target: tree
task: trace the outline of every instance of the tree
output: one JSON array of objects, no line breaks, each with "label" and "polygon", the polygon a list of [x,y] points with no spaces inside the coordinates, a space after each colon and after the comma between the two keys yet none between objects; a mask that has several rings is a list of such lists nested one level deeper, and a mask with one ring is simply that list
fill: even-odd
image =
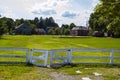
[{"label": "tree", "polygon": [[[116,36],[118,36],[119,33],[120,35],[120,33],[117,29],[116,31],[115,29],[116,28],[118,29],[120,26],[117,26],[115,25],[120,23],[118,22],[119,20],[120,18],[118,17],[120,17],[120,0],[108,0],[110,1],[106,0],[100,0],[101,3],[96,6],[95,11],[95,12],[90,15],[89,21],[89,25],[93,31],[99,31],[106,32],[110,31],[114,33],[113,34]],[[114,29],[110,28],[111,27],[113,26],[116,27]],[[118,20],[117,18],[118,18],[119,18]]]},{"label": "tree", "polygon": [[58,27],[56,27],[55,30],[54,30],[56,35],[60,35],[60,28]]},{"label": "tree", "polygon": [[73,23],[71,23],[70,26],[70,30],[74,27],[75,27],[77,26]]},{"label": "tree", "polygon": [[108,31],[113,31],[114,35],[114,37],[120,37],[120,19],[119,18],[115,18],[107,27]]},{"label": "tree", "polygon": [[61,29],[62,30],[61,33],[63,35],[68,35],[70,32],[70,26],[67,24],[62,24]]},{"label": "tree", "polygon": [[46,27],[45,20],[41,17],[38,24],[39,26],[39,28],[44,28],[45,30]]},{"label": "tree", "polygon": [[30,26],[31,25],[30,20],[24,20],[24,23]]},{"label": "tree", "polygon": [[47,20],[46,23],[47,21],[47,26],[52,27],[58,27],[58,24],[56,23],[55,22],[53,18],[54,17],[49,17],[49,18],[45,20]]},{"label": "tree", "polygon": [[15,21],[15,25],[18,26],[21,24],[25,23],[25,21],[22,17],[21,19],[16,19]]},{"label": "tree", "polygon": [[11,34],[13,33],[14,25],[14,20],[10,18],[7,18],[6,23],[6,24],[8,27],[8,33]]},{"label": "tree", "polygon": [[36,23],[36,26],[39,21],[38,17],[35,17],[33,21],[35,25]]},{"label": "tree", "polygon": [[7,32],[7,25],[2,23],[1,19],[0,22],[0,39],[2,35]]},{"label": "tree", "polygon": [[30,28],[32,29],[32,34],[36,33],[35,32],[35,28],[38,27],[34,24],[30,24]]},{"label": "tree", "polygon": [[60,27],[67,29],[69,29],[70,28],[68,24],[62,24],[62,26]]},{"label": "tree", "polygon": [[16,19],[15,22],[15,26],[17,26],[21,24],[20,20],[18,19]]},{"label": "tree", "polygon": [[54,19],[52,18],[54,17],[49,17],[49,22],[51,23],[55,23]]},{"label": "tree", "polygon": [[68,29],[64,29],[63,35],[64,34],[65,35],[69,35],[70,34],[70,30]]},{"label": "tree", "polygon": [[45,21],[46,26],[49,26],[49,20],[46,16]]},{"label": "tree", "polygon": [[55,35],[55,31],[53,29],[49,29],[48,32],[50,35]]},{"label": "tree", "polygon": [[10,18],[3,17],[1,18],[0,19],[1,25],[1,29],[4,30],[0,32],[2,33],[6,33],[11,34],[13,33],[14,26],[13,28],[14,24],[14,20]]}]

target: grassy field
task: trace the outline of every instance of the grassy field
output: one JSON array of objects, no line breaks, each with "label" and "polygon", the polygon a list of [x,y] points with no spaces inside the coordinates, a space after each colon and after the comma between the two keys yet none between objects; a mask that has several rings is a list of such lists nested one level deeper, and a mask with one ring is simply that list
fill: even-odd
[{"label": "grassy field", "polygon": [[[34,66],[20,65],[12,65],[4,64],[6,65],[0,64],[0,80],[45,80],[50,79],[48,80],[53,80],[53,78],[48,74],[52,72],[64,73],[68,75],[76,76],[76,74],[79,78],[88,76],[89,77],[93,80],[95,80],[95,76],[93,74],[95,71],[100,73],[103,74],[104,80],[120,80],[120,67],[118,66],[97,66],[96,68],[96,65],[86,65],[69,66],[61,67],[63,68],[53,69],[39,68]],[[46,49],[50,50],[51,49],[68,48],[90,48],[115,49],[120,49],[120,39],[118,38],[105,38],[87,37],[77,37],[55,36],[36,36],[32,35],[34,36],[3,36],[0,40],[0,47],[8,47],[29,48]],[[83,74],[79,74],[75,73],[76,70],[80,70],[84,73]],[[89,70],[85,70],[85,68],[90,68]],[[24,53],[22,52],[21,52],[22,55]],[[1,58],[0,58],[1,61],[3,59]],[[116,54],[119,56],[120,54]],[[21,54],[20,53],[16,52],[19,54]],[[79,54],[74,53],[77,55]],[[110,73],[112,72],[113,74]],[[1,51],[0,53],[2,53]],[[90,55],[89,53],[88,55]],[[45,74],[42,74],[43,73]],[[40,75],[42,76],[39,76]]]},{"label": "grassy field", "polygon": [[45,49],[49,49],[64,48],[107,48],[120,49],[120,39],[114,38],[103,38],[87,37],[68,37],[52,36],[4,36],[4,38],[3,36],[1,40],[0,38],[0,47],[17,47],[32,48]]}]

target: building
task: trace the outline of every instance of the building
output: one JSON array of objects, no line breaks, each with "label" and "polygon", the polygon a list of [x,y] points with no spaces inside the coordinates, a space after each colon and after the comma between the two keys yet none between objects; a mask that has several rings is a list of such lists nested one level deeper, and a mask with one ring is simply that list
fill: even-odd
[{"label": "building", "polygon": [[32,34],[32,29],[26,24],[24,23],[16,27],[14,33],[17,35],[28,35]]},{"label": "building", "polygon": [[35,28],[34,30],[34,34],[41,35],[45,35],[46,33],[47,32],[43,29],[39,28]]},{"label": "building", "polygon": [[87,27],[82,26],[78,26],[73,28],[72,29],[70,32],[71,35],[74,36],[88,36],[89,30]]}]

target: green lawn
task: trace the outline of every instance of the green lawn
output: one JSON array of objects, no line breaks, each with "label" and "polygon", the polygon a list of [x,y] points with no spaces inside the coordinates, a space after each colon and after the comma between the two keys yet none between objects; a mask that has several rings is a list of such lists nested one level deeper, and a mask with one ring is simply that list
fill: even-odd
[{"label": "green lawn", "polygon": [[[120,49],[120,39],[118,38],[105,38],[87,37],[77,37],[55,36],[36,36],[32,35],[34,36],[3,36],[0,40],[0,47],[8,47],[25,48],[29,48],[46,49],[50,50],[51,49],[68,48],[95,48],[112,49]],[[44,74],[48,75],[46,77],[45,79],[44,76],[42,73],[43,68],[39,68],[39,71],[38,71],[38,68],[33,66],[19,65],[6,65],[0,64],[0,80],[16,80],[21,79],[21,77],[25,78],[21,80],[30,80],[26,76],[31,76],[30,79],[33,80],[37,80],[36,76],[37,77],[40,79],[39,80],[53,79],[49,76],[49,72],[54,71],[62,72],[66,73],[70,75],[79,75],[75,73],[75,70],[80,69],[80,70],[82,69],[83,70],[83,74],[80,76],[88,76],[88,75],[92,78],[94,78],[92,74],[93,71],[97,71],[103,74],[103,76],[105,79],[106,80],[115,80],[120,79],[120,67],[111,67],[113,68],[106,66],[108,67],[101,66],[99,67],[87,66],[93,68],[88,71],[86,71],[83,69],[84,67],[83,65],[79,65],[75,67],[65,67],[57,69],[45,69],[45,70]],[[17,52],[15,53],[22,54],[23,54],[23,52],[19,53]],[[92,54],[86,53],[86,55],[90,55]],[[42,76],[38,77],[38,73]],[[76,55],[78,55],[78,53],[73,53]],[[120,54],[118,53],[117,53],[118,57]],[[110,74],[112,70],[113,74]],[[1,53],[6,53],[4,52],[0,52]],[[1,61],[3,59],[1,58],[0,58]],[[40,70],[42,72],[40,73],[39,72]],[[95,54],[97,53],[92,53]],[[11,53],[10,51],[9,53]],[[99,53],[98,55],[100,55]]]},{"label": "green lawn", "polygon": [[17,47],[32,48],[45,49],[49,49],[64,48],[105,48],[120,49],[120,39],[118,38],[104,38],[88,37],[68,37],[52,36],[3,36],[1,40],[0,38],[0,47]]}]

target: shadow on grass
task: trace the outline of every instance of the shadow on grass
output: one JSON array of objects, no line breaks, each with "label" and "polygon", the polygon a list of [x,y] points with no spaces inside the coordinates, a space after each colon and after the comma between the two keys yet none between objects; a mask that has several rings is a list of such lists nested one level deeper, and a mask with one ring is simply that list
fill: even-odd
[{"label": "shadow on grass", "polygon": [[52,36],[55,37],[62,38],[66,38],[70,39],[73,38],[71,39],[76,38],[74,39],[78,38],[82,38],[80,39],[84,38],[82,39],[87,38],[93,38],[90,36]]},{"label": "shadow on grass", "polygon": [[104,64],[54,64],[56,65],[52,65],[51,68],[55,69],[64,68],[72,68],[76,67],[87,68],[85,67],[90,68],[120,68],[120,65],[116,65]]},{"label": "shadow on grass", "polygon": [[16,62],[18,63],[14,62],[3,62],[5,63],[0,62],[0,66],[22,66],[33,67],[34,65],[29,63],[21,62]]},{"label": "shadow on grass", "polygon": [[10,39],[2,37],[0,37],[0,40],[10,40]]}]

